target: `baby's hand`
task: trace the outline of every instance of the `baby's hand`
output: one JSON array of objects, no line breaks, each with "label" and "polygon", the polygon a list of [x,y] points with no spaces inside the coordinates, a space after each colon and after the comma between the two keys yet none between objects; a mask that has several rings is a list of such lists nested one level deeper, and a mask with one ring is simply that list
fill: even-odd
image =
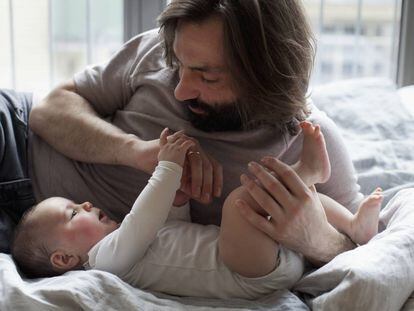
[{"label": "baby's hand", "polygon": [[160,136],[160,150],[158,154],[158,161],[168,161],[173,162],[183,167],[188,149],[196,144],[188,137],[184,133],[184,131],[179,131],[171,135],[168,135],[169,131],[166,127],[162,132]]}]

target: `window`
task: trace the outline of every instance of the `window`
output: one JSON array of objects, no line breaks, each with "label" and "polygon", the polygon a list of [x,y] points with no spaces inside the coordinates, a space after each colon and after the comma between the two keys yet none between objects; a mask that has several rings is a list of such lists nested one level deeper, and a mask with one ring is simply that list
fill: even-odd
[{"label": "window", "polygon": [[[316,36],[317,42],[317,54],[312,81],[313,85],[331,81],[348,78],[372,76],[380,76],[395,79],[396,69],[400,14],[401,10],[401,0],[303,0]],[[327,62],[331,62],[331,68],[338,68],[338,70],[328,70]],[[328,54],[326,46],[331,46]],[[378,67],[378,61],[383,65]]]},{"label": "window", "polygon": [[333,63],[331,62],[326,62],[326,61],[321,63],[321,71],[326,74],[332,74],[333,72]]},{"label": "window", "polygon": [[88,64],[107,60],[110,56],[123,42],[123,0],[0,0],[0,38],[2,45],[0,52],[0,87],[45,92],[58,83],[70,79],[76,71],[80,70]]},{"label": "window", "polygon": [[353,71],[354,67],[352,63],[348,62],[344,62],[342,68],[343,66],[342,72],[344,77],[347,77],[352,76]]},{"label": "window", "polygon": [[122,0],[73,0],[69,1],[65,0],[54,0],[50,2],[49,13],[51,21],[51,49],[50,53],[53,60],[51,67],[53,81],[64,81],[72,77],[74,72],[81,70],[88,64],[95,63],[99,63],[107,60],[119,48],[123,41],[123,5]]},{"label": "window", "polygon": [[[55,85],[72,77],[75,72],[81,70],[88,64],[106,61],[127,39],[140,32],[155,26],[155,18],[169,1],[164,0],[0,0],[0,40],[2,44],[0,51],[0,87],[16,88],[20,90],[34,90],[47,91]],[[401,0],[303,0],[318,42],[317,55],[312,78],[312,85],[346,78],[372,76],[395,77],[398,49],[399,24],[401,12]],[[403,65],[403,69],[412,67]]]}]

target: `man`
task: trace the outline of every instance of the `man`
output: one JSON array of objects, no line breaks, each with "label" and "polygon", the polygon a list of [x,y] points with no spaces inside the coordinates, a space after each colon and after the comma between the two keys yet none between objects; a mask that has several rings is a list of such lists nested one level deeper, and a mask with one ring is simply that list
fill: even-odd
[{"label": "man", "polygon": [[[30,117],[30,125],[35,135],[29,138],[30,172],[37,201],[53,195],[69,197],[76,201],[91,200],[119,221],[125,215],[155,167],[159,133],[165,126],[175,131],[182,129],[199,143],[188,155],[188,164],[181,192],[176,197],[177,205],[188,196],[193,197],[191,215],[193,221],[204,224],[220,224],[222,200],[239,184],[239,176],[246,168],[248,162],[270,154],[289,164],[296,162],[302,145],[297,124],[308,116],[306,94],[313,57],[310,31],[298,1],[259,1],[179,0],[172,2],[159,18],[161,32],[151,31],[132,39],[106,65],[89,68],[75,76],[73,80],[55,89],[40,103],[33,108]],[[352,243],[328,224],[321,210],[319,199],[301,184],[290,182],[291,174],[275,168],[282,176],[279,188],[275,188],[273,180],[265,185],[273,196],[264,198],[253,185],[249,188],[262,206],[275,219],[275,209],[268,209],[277,202],[286,219],[281,224],[271,221],[267,223],[272,229],[260,225],[264,221],[245,209],[246,219],[270,236],[315,261],[328,261],[337,254],[353,247]],[[315,110],[309,119],[319,124],[324,132],[332,166],[332,178],[317,189],[352,209],[360,199],[351,161],[334,125],[326,116]],[[295,194],[293,207],[283,203],[273,192],[279,192],[287,184],[291,193]]]}]

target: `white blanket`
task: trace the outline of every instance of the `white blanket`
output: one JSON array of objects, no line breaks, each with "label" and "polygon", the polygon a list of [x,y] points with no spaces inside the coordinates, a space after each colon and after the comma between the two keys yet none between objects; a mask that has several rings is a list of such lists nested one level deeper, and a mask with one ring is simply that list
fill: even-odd
[{"label": "white blanket", "polygon": [[358,79],[328,84],[315,89],[312,96],[314,103],[330,117],[335,121],[346,143],[359,177],[358,181],[361,186],[361,191],[366,195],[379,186],[385,190],[386,198],[384,205],[398,190],[409,187],[414,187],[414,117],[401,101],[394,84],[388,80],[376,79]]},{"label": "white blanket", "polygon": [[185,297],[177,297],[147,292],[135,288],[124,282],[116,276],[106,272],[96,270],[68,272],[62,276],[33,280],[26,280],[21,278],[11,257],[5,254],[0,254],[0,310],[29,310],[33,311],[58,310],[144,310],[189,310],[193,311],[216,310],[251,310],[255,309],[264,310],[300,310],[308,310],[305,304],[289,291],[280,291],[256,301],[236,300],[222,300]]},{"label": "white blanket", "polygon": [[[414,187],[414,117],[401,102],[394,85],[388,81],[376,79],[362,79],[330,84],[315,90],[313,96],[314,103],[332,118],[340,129],[349,149],[358,174],[362,192],[367,194],[380,185],[385,191],[385,199],[383,205],[388,204],[382,211],[380,226],[381,233],[366,245],[340,255],[323,267],[304,277],[296,286],[296,290],[313,310],[399,310],[404,304],[414,290],[414,193],[414,189],[408,189],[398,193],[401,189]],[[405,310],[414,310],[412,299],[404,306]]]},{"label": "white blanket", "polygon": [[313,93],[314,103],[337,123],[347,143],[357,170],[362,192],[367,194],[377,186],[385,188],[387,206],[382,213],[382,232],[366,245],[340,255],[323,267],[308,274],[297,284],[295,294],[289,291],[280,291],[256,301],[183,298],[145,292],[130,286],[111,274],[98,271],[81,271],[71,272],[59,277],[36,280],[26,280],[21,278],[10,256],[0,253],[0,310],[146,310],[308,310],[308,306],[316,310],[397,310],[403,306],[404,310],[414,310],[414,298],[406,301],[414,289],[414,190],[407,190],[392,198],[401,189],[414,186],[414,118],[400,102],[394,85],[388,81],[373,79],[354,81],[335,83],[315,89]]},{"label": "white blanket", "polygon": [[381,218],[382,224],[386,229],[377,235],[367,244],[342,254],[338,256],[321,268],[305,276],[296,286],[296,290],[307,295],[309,305],[315,310],[399,310],[414,290],[414,187],[400,191],[396,196],[394,196],[382,212]]}]

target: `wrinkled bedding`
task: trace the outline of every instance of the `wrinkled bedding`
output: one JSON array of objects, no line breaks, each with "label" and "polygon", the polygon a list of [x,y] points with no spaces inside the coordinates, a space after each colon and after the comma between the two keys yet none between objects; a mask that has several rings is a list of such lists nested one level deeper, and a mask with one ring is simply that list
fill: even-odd
[{"label": "wrinkled bedding", "polygon": [[[358,181],[361,186],[361,193],[368,194],[378,186],[385,190],[385,197],[384,206],[396,192],[403,188],[414,187],[414,116],[408,108],[409,102],[403,105],[393,83],[389,81],[380,79],[358,79],[333,83],[318,88],[313,91],[312,96],[315,105],[335,121],[346,143],[358,175]],[[414,97],[412,105],[414,106]]]},{"label": "wrinkled bedding", "polygon": [[385,197],[381,214],[380,227],[381,232],[366,245],[340,255],[323,267],[306,275],[297,285],[295,289],[313,310],[398,310],[402,307],[406,310],[414,310],[412,298],[407,301],[414,289],[414,204],[414,177],[414,117],[410,111],[409,103],[402,103],[392,82],[376,79],[361,79],[327,85],[315,90],[312,97],[316,105],[336,122],[349,148],[354,165],[358,173],[358,181],[364,194],[368,194],[378,186],[383,187]]},{"label": "wrinkled bedding", "polygon": [[401,102],[394,85],[387,80],[373,79],[363,79],[334,83],[313,89],[312,96],[315,105],[329,115],[339,127],[348,146],[358,174],[362,192],[366,194],[379,185],[385,190],[385,199],[381,216],[381,233],[366,245],[340,255],[322,268],[307,273],[292,291],[278,291],[257,301],[204,299],[175,297],[142,291],[128,285],[115,276],[102,271],[74,271],[59,277],[35,280],[22,279],[9,255],[0,254],[0,310],[143,310],[281,310],[369,310],[414,310],[414,298],[409,298],[414,288],[414,188],[414,158],[414,117]]}]

